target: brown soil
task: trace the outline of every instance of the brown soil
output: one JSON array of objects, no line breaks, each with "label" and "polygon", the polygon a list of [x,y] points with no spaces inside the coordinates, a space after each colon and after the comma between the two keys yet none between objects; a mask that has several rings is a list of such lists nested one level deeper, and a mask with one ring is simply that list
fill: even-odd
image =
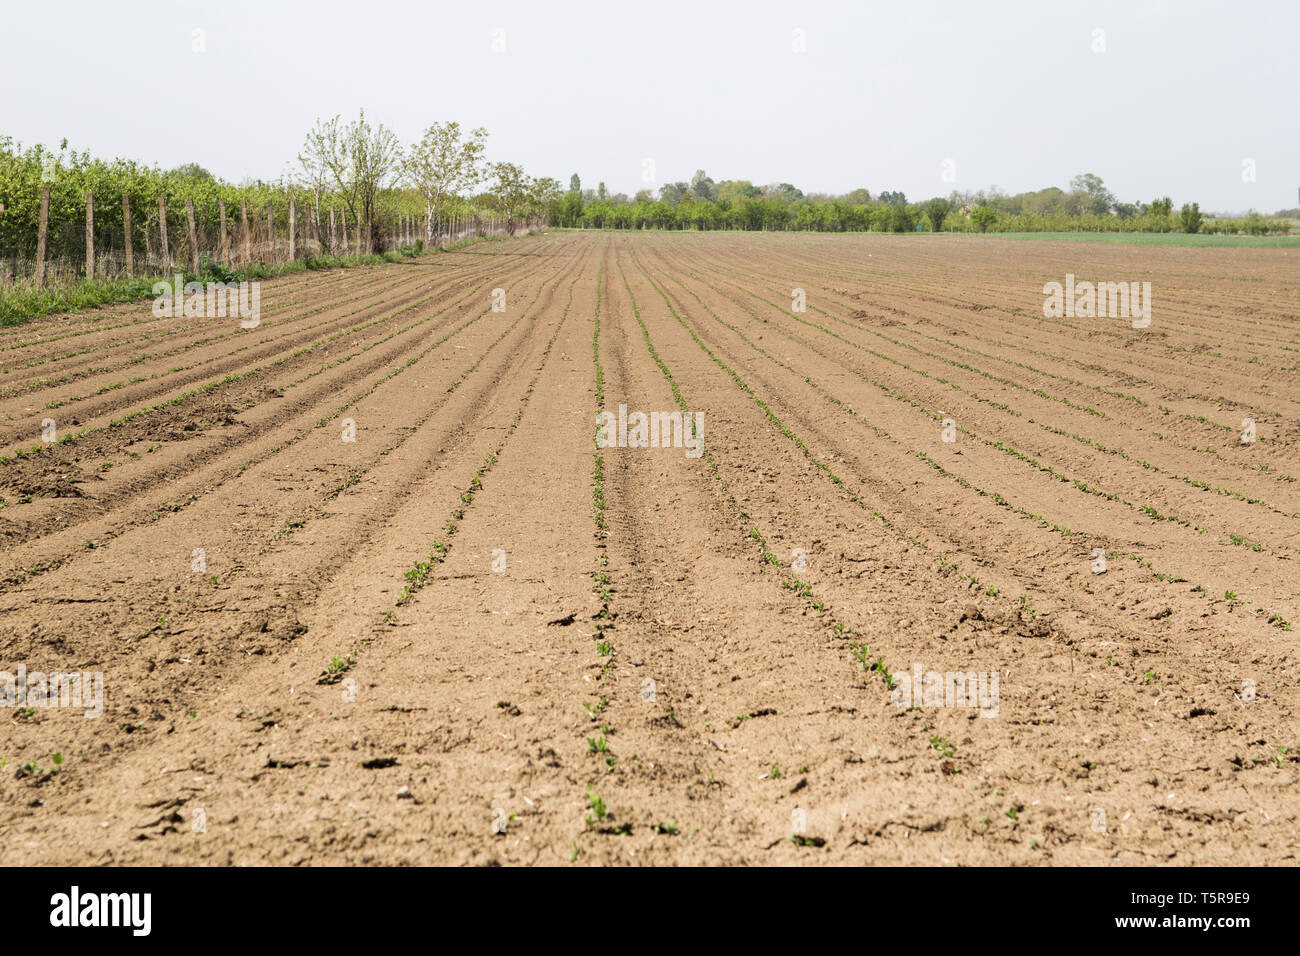
[{"label": "brown soil", "polygon": [[[422,259],[265,282],[260,328],[244,332],[233,319],[154,319],[147,303],[41,320],[0,333],[0,671],[102,671],[103,717],[68,708],[0,711],[0,836],[12,864],[773,863],[1272,864],[1296,861],[1300,763],[1297,559],[1300,555],[1300,276],[1287,250],[1192,249],[959,238],[791,235],[592,235],[527,237]],[[1042,286],[1069,273],[1083,281],[1151,281],[1154,321],[1138,331],[1127,318],[1044,318]],[[641,412],[700,411],[705,457],[676,448],[594,448],[595,414],[622,405]],[[998,676],[997,707],[895,704],[888,682],[915,669]],[[1257,422],[1258,442],[1239,442],[1243,418]],[[791,311],[793,289],[805,290],[807,312]],[[495,288],[507,290],[506,312],[491,311]],[[48,417],[64,442],[40,441]]]}]

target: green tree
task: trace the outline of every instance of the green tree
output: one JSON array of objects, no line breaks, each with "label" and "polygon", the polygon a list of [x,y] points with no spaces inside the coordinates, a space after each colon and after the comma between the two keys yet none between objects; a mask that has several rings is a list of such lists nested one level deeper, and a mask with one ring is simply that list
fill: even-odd
[{"label": "green tree", "polygon": [[449,196],[472,189],[482,178],[482,160],[488,131],[482,128],[473,129],[466,138],[462,138],[460,123],[450,121],[429,126],[420,141],[412,146],[402,162],[402,170],[406,181],[419,192],[425,203],[426,217],[426,241],[432,244],[436,219],[443,203]]},{"label": "green tree", "polygon": [[1183,233],[1194,234],[1200,231],[1202,223],[1202,216],[1199,209],[1199,204],[1194,202],[1189,205],[1184,203],[1180,212],[1180,222]]},{"label": "green tree", "polygon": [[507,221],[507,234],[514,235],[517,212],[534,198],[534,183],[518,164],[499,162],[490,167],[493,180],[490,196],[496,207],[505,213]]},{"label": "green tree", "polygon": [[575,172],[570,178],[569,192],[581,194],[581,181],[579,175]]},{"label": "green tree", "polygon": [[674,183],[668,183],[661,187],[660,192],[660,201],[667,203],[671,205],[676,205],[685,196],[689,193],[690,188],[686,182],[676,182]]},{"label": "green tree", "polygon": [[1070,180],[1070,185],[1075,195],[1080,211],[1100,215],[1106,214],[1115,202],[1115,197],[1105,186],[1101,178],[1091,173],[1079,174]]},{"label": "green tree", "polygon": [[803,192],[789,183],[767,185],[763,191],[764,195],[785,204],[793,203],[804,197]]},{"label": "green tree", "polygon": [[987,205],[982,205],[971,211],[970,216],[971,221],[981,233],[987,232],[990,227],[996,224],[998,217],[998,212],[994,207]]},{"label": "green tree", "polygon": [[941,231],[943,223],[948,215],[951,208],[948,200],[941,198],[932,198],[924,203],[921,208],[924,214],[929,218],[933,231],[937,232]]},{"label": "green tree", "polygon": [[550,206],[548,217],[548,223],[552,225],[573,228],[580,226],[582,222],[584,210],[584,204],[581,194],[569,191]]},{"label": "green tree", "polygon": [[299,160],[305,168],[318,170],[332,181],[355,222],[371,224],[366,248],[372,251],[375,247],[375,234],[379,227],[376,215],[376,201],[379,191],[398,168],[400,161],[400,147],[394,134],[381,124],[372,127],[361,110],[359,120],[343,124],[339,115],[327,121],[319,120],[308,134]]},{"label": "green tree", "polygon": [[549,222],[554,208],[561,199],[561,184],[552,177],[543,177],[532,180],[530,201],[538,207]]},{"label": "green tree", "polygon": [[697,199],[708,201],[715,200],[717,193],[717,187],[713,180],[707,176],[704,170],[700,169],[695,172],[690,185],[690,192]]},{"label": "green tree", "polygon": [[911,207],[904,203],[900,203],[890,206],[890,227],[894,233],[901,233],[913,231],[915,222]]},{"label": "green tree", "polygon": [[722,183],[718,186],[716,196],[719,202],[735,203],[747,198],[756,198],[761,194],[761,190],[754,186],[749,181],[741,180],[730,180]]}]

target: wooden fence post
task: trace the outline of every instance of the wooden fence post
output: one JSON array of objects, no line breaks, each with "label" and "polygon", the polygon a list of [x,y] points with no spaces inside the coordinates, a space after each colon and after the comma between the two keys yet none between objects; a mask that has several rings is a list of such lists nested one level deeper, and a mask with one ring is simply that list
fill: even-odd
[{"label": "wooden fence post", "polygon": [[45,275],[45,259],[48,236],[48,228],[50,187],[46,186],[42,189],[39,218],[37,248],[37,256],[35,282],[35,286],[38,291],[43,287]]},{"label": "wooden fence post", "polygon": [[246,199],[241,199],[242,243],[243,250],[242,257],[243,264],[246,265],[251,262],[251,231],[248,216],[247,203]]},{"label": "wooden fence post", "polygon": [[335,247],[336,235],[335,211],[332,205],[330,211],[329,242],[329,251],[332,255]]},{"label": "wooden fence post", "polygon": [[130,200],[128,193],[122,193],[124,231],[125,235],[125,266],[128,277],[134,275],[132,226]]},{"label": "wooden fence post", "polygon": [[319,237],[314,234],[318,231],[314,228],[315,222],[313,219],[313,204],[309,201],[306,205],[305,225],[306,233],[304,244],[304,258],[309,257],[311,253],[310,245],[314,237],[319,243]]},{"label": "wooden fence post", "polygon": [[159,215],[161,236],[163,267],[165,271],[171,268],[171,261],[169,251],[167,228],[166,209],[165,196],[159,195]]},{"label": "wooden fence post", "polygon": [[190,248],[190,260],[191,270],[196,276],[200,270],[200,262],[195,217],[194,203],[192,198],[186,198],[186,206],[188,234],[188,241]]},{"label": "wooden fence post", "polygon": [[296,252],[296,201],[292,194],[289,198],[288,209],[289,222],[288,226],[289,262],[295,261],[297,257]]},{"label": "wooden fence post", "polygon": [[93,193],[87,192],[86,197],[86,224],[85,243],[86,251],[85,274],[87,278],[93,279],[95,274],[94,253],[94,208]]},{"label": "wooden fence post", "polygon": [[227,221],[226,206],[224,198],[219,198],[218,202],[219,212],[219,226],[220,230],[219,243],[219,255],[220,261],[224,264],[228,264],[230,260],[229,251],[229,243],[227,231]]},{"label": "wooden fence post", "polygon": [[267,224],[268,240],[270,252],[268,256],[268,261],[274,261],[274,242],[273,219],[273,207],[272,202],[269,198],[267,201]]}]

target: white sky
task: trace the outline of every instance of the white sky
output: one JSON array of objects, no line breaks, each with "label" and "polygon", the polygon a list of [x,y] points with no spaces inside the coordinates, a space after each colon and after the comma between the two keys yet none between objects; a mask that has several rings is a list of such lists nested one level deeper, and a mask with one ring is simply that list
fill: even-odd
[{"label": "white sky", "polygon": [[[490,158],[511,160],[565,183],[575,170],[588,188],[603,179],[613,193],[642,189],[643,159],[653,158],[658,182],[686,180],[700,167],[714,178],[793,183],[807,192],[901,189],[913,200],[996,184],[1009,193],[1067,183],[1076,172],[1096,172],[1124,202],[1166,194],[1217,211],[1295,207],[1300,186],[1300,2],[1293,0],[1221,2],[861,2],[588,2],[557,0],[467,2],[178,0],[0,0],[0,133],[56,147],[65,136],[74,148],[173,166],[193,160],[226,179],[275,178],[295,157],[314,118],[362,109],[411,142],[430,121],[449,119],[490,129]],[[806,30],[807,53],[791,52],[794,29]],[[191,52],[195,28],[206,30],[206,53]],[[941,180],[944,159],[955,161],[956,183]],[[1255,160],[1256,182],[1242,182],[1245,159]],[[491,51],[496,28],[504,30],[506,52]],[[1105,30],[1105,52],[1092,52],[1096,29]]]}]

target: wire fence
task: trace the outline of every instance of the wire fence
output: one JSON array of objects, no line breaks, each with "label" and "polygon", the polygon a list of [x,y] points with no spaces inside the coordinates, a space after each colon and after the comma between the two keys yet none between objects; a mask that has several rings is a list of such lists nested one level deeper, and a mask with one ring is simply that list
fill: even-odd
[{"label": "wire fence", "polygon": [[[231,205],[220,199],[200,201],[160,198],[150,203],[129,195],[87,195],[84,210],[64,202],[51,205],[48,187],[42,190],[39,219],[33,224],[29,215],[14,228],[0,229],[0,285],[28,279],[39,288],[49,282],[66,283],[79,278],[112,279],[166,275],[178,270],[197,272],[208,262],[232,269],[253,264],[281,264],[309,258],[389,252],[419,243],[442,246],[472,238],[505,236],[509,230],[506,218],[486,212],[462,212],[435,217],[430,225],[427,216],[383,211],[358,225],[357,216],[344,204],[332,203],[326,208],[291,197],[276,197],[259,206],[243,201]],[[516,230],[538,228],[539,221],[518,221]],[[0,224],[4,224],[5,208],[0,204]]]}]

